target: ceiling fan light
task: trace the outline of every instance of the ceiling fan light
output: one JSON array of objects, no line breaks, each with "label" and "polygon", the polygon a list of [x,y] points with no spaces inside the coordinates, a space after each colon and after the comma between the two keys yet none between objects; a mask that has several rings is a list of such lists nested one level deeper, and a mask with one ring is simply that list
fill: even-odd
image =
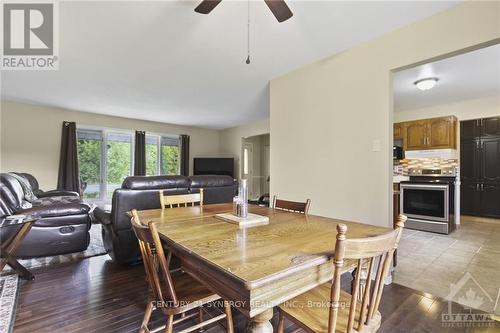
[{"label": "ceiling fan light", "polygon": [[414,83],[418,89],[424,91],[432,89],[437,83],[439,80],[439,79],[435,77],[430,77],[432,78],[426,78],[415,81]]}]

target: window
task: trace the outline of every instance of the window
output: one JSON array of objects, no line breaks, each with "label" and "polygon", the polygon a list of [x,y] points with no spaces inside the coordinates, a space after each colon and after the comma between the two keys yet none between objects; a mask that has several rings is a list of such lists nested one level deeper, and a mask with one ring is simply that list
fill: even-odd
[{"label": "window", "polygon": [[102,131],[84,130],[79,129],[77,132],[79,168],[80,172],[80,178],[82,183],[83,193],[83,197],[89,199],[99,199],[100,195],[100,186],[102,162],[101,155],[103,140]]},{"label": "window", "polygon": [[179,141],[177,137],[172,137],[156,135],[146,135],[146,175],[179,175]]},{"label": "window", "polygon": [[114,190],[120,187],[124,178],[132,174],[133,150],[133,133],[110,130],[99,130],[85,129],[77,128],[78,154],[80,174],[83,191],[83,197],[87,199],[104,200],[110,199]]},{"label": "window", "polygon": [[[111,199],[115,189],[120,188],[124,178],[133,174],[134,146],[134,132],[108,129],[93,129],[77,128],[78,154],[80,173],[83,190],[83,197],[92,200],[101,200],[105,201]],[[178,137],[173,136],[146,134],[146,175],[179,175],[179,157],[180,153]]]},{"label": "window", "polygon": [[133,138],[131,133],[108,132],[106,138],[106,194],[107,192],[106,198],[111,198],[115,189],[120,188],[125,177],[132,175],[133,153]]}]

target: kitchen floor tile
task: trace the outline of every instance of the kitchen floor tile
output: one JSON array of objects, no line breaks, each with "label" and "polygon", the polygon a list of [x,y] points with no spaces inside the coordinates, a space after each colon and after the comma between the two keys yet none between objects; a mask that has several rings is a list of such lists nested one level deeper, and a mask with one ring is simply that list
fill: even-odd
[{"label": "kitchen floor tile", "polygon": [[[451,235],[444,235],[412,230],[405,230],[398,249],[398,264],[394,272],[394,282],[445,298],[450,295],[451,286],[462,280],[469,273],[480,286],[495,299],[500,291],[500,219],[497,224],[477,222],[462,217],[462,224]],[[493,311],[493,307],[487,301],[477,307],[485,311]],[[460,303],[459,296],[451,300]],[[500,315],[500,304],[495,312]]]}]

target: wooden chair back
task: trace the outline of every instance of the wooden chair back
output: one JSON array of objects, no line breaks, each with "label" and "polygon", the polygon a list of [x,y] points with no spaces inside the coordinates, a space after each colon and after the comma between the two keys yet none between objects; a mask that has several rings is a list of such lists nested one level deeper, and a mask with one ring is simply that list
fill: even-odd
[{"label": "wooden chair back", "polygon": [[[173,281],[169,269],[169,264],[171,257],[171,252],[166,257],[157,229],[151,221],[147,226],[141,223],[136,209],[131,211],[132,215],[132,227],[138,239],[141,253],[148,281],[152,290],[155,301],[165,302],[169,305],[173,307],[178,304],[177,296],[174,287]],[[166,283],[166,289],[167,295],[163,294],[162,283]],[[163,277],[163,281],[160,279],[159,270]]]},{"label": "wooden chair back", "polygon": [[163,190],[159,190],[161,209],[168,208],[181,207],[194,206],[198,204],[203,207],[203,188],[199,188],[199,193],[186,194],[172,195],[165,195]]},{"label": "wooden chair back", "polygon": [[297,202],[278,199],[276,195],[274,195],[273,200],[273,208],[275,209],[287,211],[292,212],[303,213],[307,215],[310,207],[311,201],[310,199],[307,199],[306,202]]},{"label": "wooden chair back", "polygon": [[[332,281],[331,300],[331,306],[329,315],[328,332],[334,333],[336,328],[338,313],[340,305],[340,284],[341,270],[345,259],[351,259],[357,260],[356,272],[352,286],[347,325],[347,333],[353,332],[355,322],[359,323],[355,329],[359,332],[363,330],[363,326],[369,326],[371,321],[377,313],[384,285],[384,281],[389,271],[394,252],[398,245],[407,218],[403,215],[399,215],[396,225],[396,229],[382,235],[360,239],[346,239],[347,226],[343,224],[338,224],[334,258],[334,276]],[[360,306],[358,317],[356,319],[356,309]],[[372,275],[376,276],[372,287]],[[373,275],[374,267],[376,267],[376,273]]]}]

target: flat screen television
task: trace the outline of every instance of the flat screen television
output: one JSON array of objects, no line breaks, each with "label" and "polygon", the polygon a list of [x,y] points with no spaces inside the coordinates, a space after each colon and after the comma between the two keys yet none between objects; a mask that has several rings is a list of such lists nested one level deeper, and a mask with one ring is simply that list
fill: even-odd
[{"label": "flat screen television", "polygon": [[234,158],[194,158],[194,162],[193,171],[194,175],[226,175],[234,177]]}]

